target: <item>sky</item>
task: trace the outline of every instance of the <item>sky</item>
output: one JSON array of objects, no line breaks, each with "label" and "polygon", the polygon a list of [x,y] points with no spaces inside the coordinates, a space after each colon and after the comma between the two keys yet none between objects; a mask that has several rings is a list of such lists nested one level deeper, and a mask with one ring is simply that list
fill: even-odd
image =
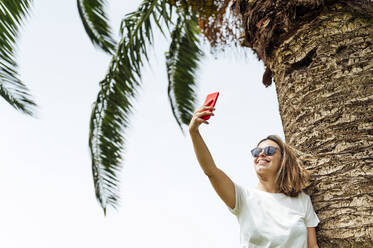
[{"label": "sky", "polygon": [[[0,247],[13,248],[34,248],[116,247],[211,248],[239,247],[239,225],[236,218],[218,196],[198,164],[188,132],[183,136],[172,114],[167,94],[167,80],[164,55],[170,41],[155,32],[155,44],[149,47],[151,61],[143,67],[142,86],[136,99],[128,128],[124,132],[126,149],[123,153],[124,159],[120,176],[120,207],[117,211],[109,207],[106,218],[95,197],[88,143],[89,122],[92,104],[96,100],[99,82],[105,76],[111,58],[103,52],[94,48],[84,30],[79,18],[75,0],[38,0],[33,3],[31,14],[21,30],[18,42],[17,55],[20,77],[25,82],[38,105],[37,118],[29,117],[17,111],[0,98],[0,111],[2,118],[0,125],[0,191],[2,198],[0,206]],[[199,107],[203,104],[205,97],[212,92],[221,92],[209,125],[201,124],[200,131],[217,165],[234,181],[246,187],[256,187],[258,181],[250,151],[260,139],[274,133],[284,138],[274,83],[267,89],[261,82],[264,71],[263,63],[249,50],[244,57],[242,51],[222,53],[214,56],[205,48],[206,57],[202,60],[197,74]],[[125,1],[111,0],[107,10],[115,36],[118,40],[119,24],[124,15],[136,9],[140,0]]]}]

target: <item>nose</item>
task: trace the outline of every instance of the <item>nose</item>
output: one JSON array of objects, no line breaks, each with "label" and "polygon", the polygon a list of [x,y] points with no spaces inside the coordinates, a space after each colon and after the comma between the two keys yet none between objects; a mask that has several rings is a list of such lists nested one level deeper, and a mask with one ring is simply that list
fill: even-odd
[{"label": "nose", "polygon": [[264,150],[263,148],[259,155],[258,157],[259,157],[263,155],[264,156],[266,156],[264,152]]},{"label": "nose", "polygon": [[257,162],[259,158],[263,158],[266,157],[265,153],[264,152],[264,148],[260,153],[256,159]]}]

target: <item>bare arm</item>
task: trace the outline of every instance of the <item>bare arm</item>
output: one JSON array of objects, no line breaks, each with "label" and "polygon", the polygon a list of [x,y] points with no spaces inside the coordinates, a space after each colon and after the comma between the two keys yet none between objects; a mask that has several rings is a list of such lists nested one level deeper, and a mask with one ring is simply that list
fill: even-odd
[{"label": "bare arm", "polygon": [[198,161],[201,167],[204,172],[208,177],[214,189],[222,200],[232,209],[235,207],[235,192],[234,185],[231,179],[221,170],[216,166],[214,161],[202,137],[199,132],[198,128],[200,124],[204,123],[209,124],[206,120],[200,118],[205,115],[213,115],[212,112],[205,111],[209,109],[213,110],[213,108],[204,106],[195,112],[189,126],[189,132],[192,140],[195,153]]},{"label": "bare arm", "polygon": [[307,227],[307,238],[308,248],[319,248],[317,242],[315,227]]}]

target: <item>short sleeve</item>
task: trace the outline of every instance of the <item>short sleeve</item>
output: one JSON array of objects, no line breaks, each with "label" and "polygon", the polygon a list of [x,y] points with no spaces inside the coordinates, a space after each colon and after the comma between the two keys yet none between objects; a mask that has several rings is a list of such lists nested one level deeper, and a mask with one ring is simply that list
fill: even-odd
[{"label": "short sleeve", "polygon": [[306,227],[316,227],[320,221],[318,218],[318,217],[314,210],[311,200],[310,196],[306,194],[306,208],[305,223]]},{"label": "short sleeve", "polygon": [[242,202],[244,198],[244,188],[236,183],[234,181],[235,195],[235,207],[233,209],[228,206],[227,206],[231,213],[235,215],[238,215],[240,211],[242,206]]}]

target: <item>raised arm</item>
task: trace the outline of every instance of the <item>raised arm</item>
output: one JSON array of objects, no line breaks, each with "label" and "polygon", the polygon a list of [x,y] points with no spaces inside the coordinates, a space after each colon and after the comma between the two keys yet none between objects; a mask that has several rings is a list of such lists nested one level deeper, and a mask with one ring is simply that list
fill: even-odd
[{"label": "raised arm", "polygon": [[234,185],[231,179],[221,170],[216,166],[214,161],[198,129],[202,123],[209,124],[206,120],[200,118],[205,115],[214,115],[213,113],[207,110],[216,110],[212,107],[202,106],[201,108],[196,110],[191,121],[189,125],[189,132],[192,140],[195,153],[198,161],[201,167],[204,172],[208,177],[214,189],[222,200],[232,209],[235,207],[235,192]]}]

